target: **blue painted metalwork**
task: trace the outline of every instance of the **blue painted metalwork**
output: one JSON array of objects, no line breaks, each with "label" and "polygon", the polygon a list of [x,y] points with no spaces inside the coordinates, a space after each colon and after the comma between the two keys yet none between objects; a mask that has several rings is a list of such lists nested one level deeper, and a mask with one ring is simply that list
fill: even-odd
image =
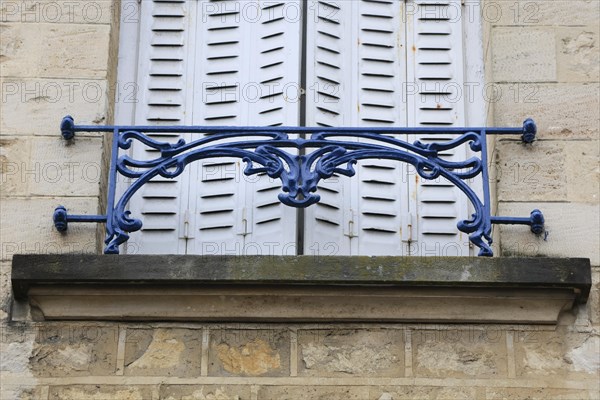
[{"label": "blue painted metalwork", "polygon": [[[155,177],[174,178],[180,175],[188,164],[205,158],[234,157],[242,159],[246,164],[244,172],[247,176],[263,173],[282,182],[282,192],[277,196],[281,202],[291,207],[307,207],[318,202],[321,197],[316,193],[318,183],[336,174],[352,177],[355,173],[354,165],[361,159],[385,159],[402,161],[411,164],[423,179],[432,180],[442,176],[461,190],[475,208],[472,217],[457,224],[459,230],[469,234],[470,241],[480,248],[479,256],[492,256],[491,224],[514,224],[529,225],[533,233],[540,234],[544,231],[544,216],[539,210],[533,210],[529,218],[501,217],[491,216],[486,135],[521,135],[522,142],[531,143],[535,140],[536,124],[528,118],[520,128],[385,128],[240,127],[162,126],[95,126],[75,125],[73,118],[67,115],[61,123],[62,136],[67,140],[74,138],[76,132],[112,132],[112,147],[109,177],[107,211],[106,215],[69,215],[62,205],[53,213],[56,230],[66,231],[70,222],[106,222],[105,254],[118,254],[120,246],[128,240],[130,233],[141,229],[142,221],[132,217],[127,205],[131,198],[142,186]],[[419,135],[452,134],[461,135],[450,141],[425,144],[419,141],[409,143],[387,135],[412,134]],[[156,141],[146,134],[161,133],[200,133],[209,135],[186,144],[183,139],[175,144]],[[120,155],[120,150],[128,150],[134,141],[159,151],[160,156],[152,160],[136,160],[125,154]],[[439,157],[439,153],[465,144],[481,156],[461,161],[448,161]],[[116,196],[117,175],[135,179],[117,201]],[[481,174],[483,183],[483,200],[465,181]],[[303,150],[303,155],[292,154],[285,149]],[[298,134],[298,138],[289,138],[293,134]],[[222,143],[222,139],[235,140]],[[369,139],[360,142],[353,139]]]}]

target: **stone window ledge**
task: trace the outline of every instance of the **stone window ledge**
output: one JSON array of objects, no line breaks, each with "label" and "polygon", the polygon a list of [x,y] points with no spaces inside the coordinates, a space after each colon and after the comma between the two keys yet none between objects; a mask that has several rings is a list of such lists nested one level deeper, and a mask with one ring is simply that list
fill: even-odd
[{"label": "stone window ledge", "polygon": [[503,323],[556,324],[560,312],[587,301],[591,285],[591,268],[589,259],[436,257],[428,258],[396,257],[260,257],[145,255],[115,256],[93,255],[14,255],[11,280],[14,295],[13,318],[29,308],[33,320],[215,321],[321,322],[352,321],[375,322]]}]

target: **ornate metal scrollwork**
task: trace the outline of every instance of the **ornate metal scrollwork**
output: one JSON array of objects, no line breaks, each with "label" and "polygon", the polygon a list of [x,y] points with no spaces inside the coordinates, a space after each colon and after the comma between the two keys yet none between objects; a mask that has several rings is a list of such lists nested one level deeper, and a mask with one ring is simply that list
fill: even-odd
[{"label": "ornate metal scrollwork", "polygon": [[[527,224],[535,234],[543,233],[544,219],[540,210],[534,210],[529,218],[500,217],[490,216],[490,209],[486,139],[487,135],[519,134],[524,142],[533,143],[537,129],[532,119],[526,120],[522,128],[326,128],[282,127],[238,127],[76,126],[71,116],[66,116],[61,123],[62,137],[70,141],[77,132],[112,132],[113,138],[107,214],[93,216],[69,215],[65,207],[59,205],[53,214],[56,230],[66,231],[70,222],[106,222],[106,254],[118,254],[120,245],[129,240],[129,233],[142,229],[142,220],[133,217],[127,206],[133,195],[145,184],[155,177],[174,178],[180,175],[189,164],[202,159],[220,157],[236,157],[246,162],[245,175],[265,173],[270,177],[281,181],[282,192],[277,196],[284,205],[302,208],[319,202],[320,196],[316,193],[319,182],[336,174],[351,177],[355,175],[354,165],[361,159],[384,159],[400,161],[413,165],[421,178],[431,180],[443,177],[463,192],[473,206],[474,212],[470,219],[457,223],[458,230],[468,234],[471,242],[480,248],[479,256],[492,256],[491,224]],[[211,134],[187,144],[183,139],[174,144],[156,141],[146,134],[155,132],[170,133],[198,133]],[[391,136],[393,134],[449,134],[461,135],[452,140],[425,144],[419,141],[409,143]],[[462,161],[448,161],[440,157],[439,152],[452,149],[467,143],[473,152],[481,155]],[[119,152],[129,149],[134,141],[158,151],[160,155],[151,160],[138,160]],[[116,179],[118,174],[135,180],[116,200]],[[482,200],[465,181],[482,174],[483,188]],[[296,149],[298,154],[285,149]]]}]

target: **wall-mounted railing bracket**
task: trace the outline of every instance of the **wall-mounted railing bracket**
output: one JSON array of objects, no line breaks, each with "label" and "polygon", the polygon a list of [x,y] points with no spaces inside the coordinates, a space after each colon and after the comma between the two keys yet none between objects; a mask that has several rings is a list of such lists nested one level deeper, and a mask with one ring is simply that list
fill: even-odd
[{"label": "wall-mounted railing bracket", "polygon": [[[120,245],[129,240],[129,233],[142,229],[142,221],[131,217],[128,204],[133,195],[145,184],[155,177],[174,178],[180,175],[189,164],[202,159],[220,157],[234,157],[246,162],[245,176],[263,173],[282,182],[282,191],[278,196],[279,200],[288,206],[303,208],[319,202],[320,196],[316,193],[319,182],[336,174],[351,177],[356,173],[354,167],[357,161],[365,159],[384,159],[400,161],[413,165],[421,179],[432,180],[443,177],[464,193],[475,210],[470,219],[460,221],[456,228],[469,235],[469,240],[480,249],[479,256],[492,256],[492,224],[509,224],[528,225],[535,234],[544,233],[544,215],[538,210],[533,210],[528,218],[491,216],[487,147],[487,135],[521,135],[522,142],[533,143],[537,129],[533,120],[528,119],[518,128],[384,128],[234,127],[178,126],[110,126],[76,125],[72,117],[68,116],[63,119],[60,127],[63,138],[70,141],[77,132],[110,132],[113,134],[106,215],[69,215],[64,205],[57,207],[54,213],[55,228],[62,232],[67,231],[69,222],[85,222],[106,223],[106,254],[118,254]],[[157,141],[150,137],[149,133],[201,134],[201,138],[188,143],[182,140],[174,144]],[[151,160],[137,160],[122,151],[130,148],[133,141],[159,152],[159,156]],[[450,161],[440,156],[440,152],[456,148],[467,144],[472,152],[481,154],[462,161]],[[395,137],[408,134],[421,136],[447,134],[454,135],[455,139],[425,144],[419,141],[411,143]],[[119,175],[132,179],[132,184],[116,199],[116,182]],[[466,181],[481,175],[483,186],[483,195],[481,199]],[[302,150],[300,156],[285,149]]]}]

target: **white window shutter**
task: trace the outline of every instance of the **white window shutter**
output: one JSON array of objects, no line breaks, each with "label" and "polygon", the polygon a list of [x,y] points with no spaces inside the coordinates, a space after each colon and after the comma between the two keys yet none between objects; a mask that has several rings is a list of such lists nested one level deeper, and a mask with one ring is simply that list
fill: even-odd
[{"label": "white window shutter", "polygon": [[[290,4],[270,2],[226,0],[222,1],[199,1],[196,28],[196,71],[194,83],[194,124],[211,126],[252,126],[299,125],[299,101],[286,97],[298,89],[300,73],[300,20],[284,18],[284,12]],[[192,181],[189,204],[194,205],[194,233],[188,245],[188,252],[194,254],[229,254],[233,255],[272,254],[295,254],[295,242],[296,211],[280,203],[277,197],[280,190],[280,182],[265,175],[248,177],[243,174],[244,162],[236,158],[201,159],[192,169],[196,181]]]},{"label": "white window shutter", "polygon": [[[307,45],[307,126],[366,126],[397,127],[406,126],[406,108],[401,95],[406,74],[404,7],[403,2],[380,0],[341,1],[309,1]],[[357,163],[355,178],[335,177],[319,186],[321,202],[306,210],[305,249],[307,254],[316,253],[318,249],[325,249],[318,254],[330,254],[334,244],[337,254],[388,255],[406,254],[407,244],[402,242],[401,229],[408,210],[408,184],[405,178],[406,168],[399,162],[384,160],[368,160]]]},{"label": "white window shutter", "polygon": [[[409,3],[409,48],[414,52],[414,59],[409,63],[407,92],[409,108],[409,125],[419,127],[442,127],[465,126],[464,81],[463,25],[461,0],[417,0]],[[418,231],[411,246],[411,255],[435,255],[440,256],[469,255],[468,236],[457,229],[456,225],[459,220],[467,219],[467,200],[460,190],[441,177],[433,181],[425,181],[413,173],[411,181],[412,190],[416,191],[416,198],[410,208],[416,212]],[[466,145],[453,150],[441,152],[442,158],[449,160],[464,160],[466,156]],[[411,137],[411,140],[419,140],[424,143],[451,140],[454,135],[436,135],[432,136]]]},{"label": "white window shutter", "polygon": [[[140,125],[183,125],[191,123],[190,112],[190,101],[192,92],[187,84],[190,80],[189,68],[193,63],[189,34],[189,2],[178,0],[165,1],[142,1],[141,6],[138,84],[139,101],[136,106],[134,122]],[[131,201],[130,209],[140,214],[143,224],[141,231],[132,234],[126,250],[129,253],[162,254],[176,254],[185,252],[186,242],[184,235],[189,173],[186,172],[175,179],[155,178],[141,188]],[[131,150],[134,158],[150,160],[161,156],[158,151],[149,149],[143,145],[134,143]],[[176,134],[148,134],[152,139],[175,143],[181,137]]]}]

